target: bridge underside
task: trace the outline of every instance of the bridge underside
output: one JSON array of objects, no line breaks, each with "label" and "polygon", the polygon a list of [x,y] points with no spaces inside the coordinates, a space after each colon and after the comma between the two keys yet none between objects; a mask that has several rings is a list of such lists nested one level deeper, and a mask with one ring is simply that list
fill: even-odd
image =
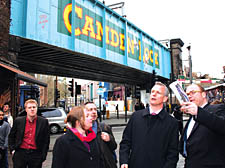
[{"label": "bridge underside", "polygon": [[[17,59],[18,63],[20,69],[26,72],[44,74],[49,75],[53,75],[83,79],[98,81],[102,81],[116,83],[121,83],[126,84],[137,85],[145,87],[150,84],[152,78],[152,74],[148,73],[132,68],[123,65],[117,64],[98,58],[91,56],[85,55],[60,48],[35,41],[19,38],[20,48]],[[158,77],[161,82],[167,79]]]}]

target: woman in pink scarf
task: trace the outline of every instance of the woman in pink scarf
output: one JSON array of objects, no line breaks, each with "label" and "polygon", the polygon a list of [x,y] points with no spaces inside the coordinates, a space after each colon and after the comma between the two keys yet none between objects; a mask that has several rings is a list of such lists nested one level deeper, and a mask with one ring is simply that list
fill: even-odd
[{"label": "woman in pink scarf", "polygon": [[56,140],[53,150],[53,155],[52,168],[75,168],[73,167],[80,168],[102,168],[103,164],[100,150],[98,144],[96,140],[96,135],[92,129],[92,120],[88,113],[85,117],[84,111],[82,107],[74,107],[69,113],[66,120],[68,127],[67,132]]}]

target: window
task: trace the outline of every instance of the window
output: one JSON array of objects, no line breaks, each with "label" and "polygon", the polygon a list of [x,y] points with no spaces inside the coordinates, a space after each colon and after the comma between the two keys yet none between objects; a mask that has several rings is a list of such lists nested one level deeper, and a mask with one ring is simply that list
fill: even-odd
[{"label": "window", "polygon": [[62,115],[61,111],[58,109],[54,109],[56,110],[50,111],[41,112],[42,116],[46,118],[53,117],[61,117]]}]

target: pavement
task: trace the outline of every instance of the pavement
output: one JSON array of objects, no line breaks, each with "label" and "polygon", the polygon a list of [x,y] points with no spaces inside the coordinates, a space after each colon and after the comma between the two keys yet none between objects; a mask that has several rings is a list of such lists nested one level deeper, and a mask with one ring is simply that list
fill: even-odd
[{"label": "pavement", "polygon": [[[116,112],[110,112],[109,115],[105,116],[102,118],[102,122],[103,122],[111,126],[113,131],[116,127],[120,127],[124,126],[125,127],[128,122],[130,117],[132,114],[132,112],[127,112],[127,114],[126,116],[124,111],[120,111],[118,116]],[[51,168],[52,154],[53,147],[55,143],[55,140],[61,135],[57,135],[57,134],[55,135],[51,135],[51,139],[49,147],[49,150],[46,161],[43,164],[43,168]],[[181,155],[180,157],[177,168],[183,168],[184,160]],[[9,168],[13,168],[12,163],[12,159],[10,153],[8,157],[9,161]],[[184,116],[184,122],[188,120],[188,116]],[[117,141],[118,145],[121,139],[118,139]],[[118,152],[119,147],[116,152],[118,153]],[[121,132],[120,134],[122,134]]]},{"label": "pavement", "polygon": [[117,112],[110,112],[108,117],[108,119],[106,115],[104,120],[103,116],[102,118],[102,122],[103,122],[111,126],[111,127],[124,126],[128,123],[129,119],[133,112],[131,112],[127,111],[127,115],[126,116],[124,111],[122,111],[118,113],[120,114],[118,115],[117,116]]},{"label": "pavement", "polygon": [[[133,112],[128,111],[127,114],[127,119],[124,111],[120,111],[118,116],[116,112],[110,112],[109,118],[106,118],[106,115],[104,120],[103,118],[102,121],[103,122],[111,126],[111,127],[124,126],[128,123],[129,119]],[[184,115],[183,118],[184,121],[186,121],[190,118],[189,117],[188,115]]]}]

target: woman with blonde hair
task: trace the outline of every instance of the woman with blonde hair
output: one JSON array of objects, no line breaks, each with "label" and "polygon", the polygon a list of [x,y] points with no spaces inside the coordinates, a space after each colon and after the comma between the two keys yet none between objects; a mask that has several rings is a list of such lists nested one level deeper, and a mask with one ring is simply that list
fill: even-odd
[{"label": "woman with blonde hair", "polygon": [[67,116],[66,122],[68,126],[67,132],[56,140],[53,150],[53,155],[52,168],[75,168],[73,167],[80,168],[99,168],[103,167],[102,164],[101,153],[98,144],[96,140],[96,135],[92,128],[92,120],[88,113],[86,116],[82,107],[74,107]]}]

